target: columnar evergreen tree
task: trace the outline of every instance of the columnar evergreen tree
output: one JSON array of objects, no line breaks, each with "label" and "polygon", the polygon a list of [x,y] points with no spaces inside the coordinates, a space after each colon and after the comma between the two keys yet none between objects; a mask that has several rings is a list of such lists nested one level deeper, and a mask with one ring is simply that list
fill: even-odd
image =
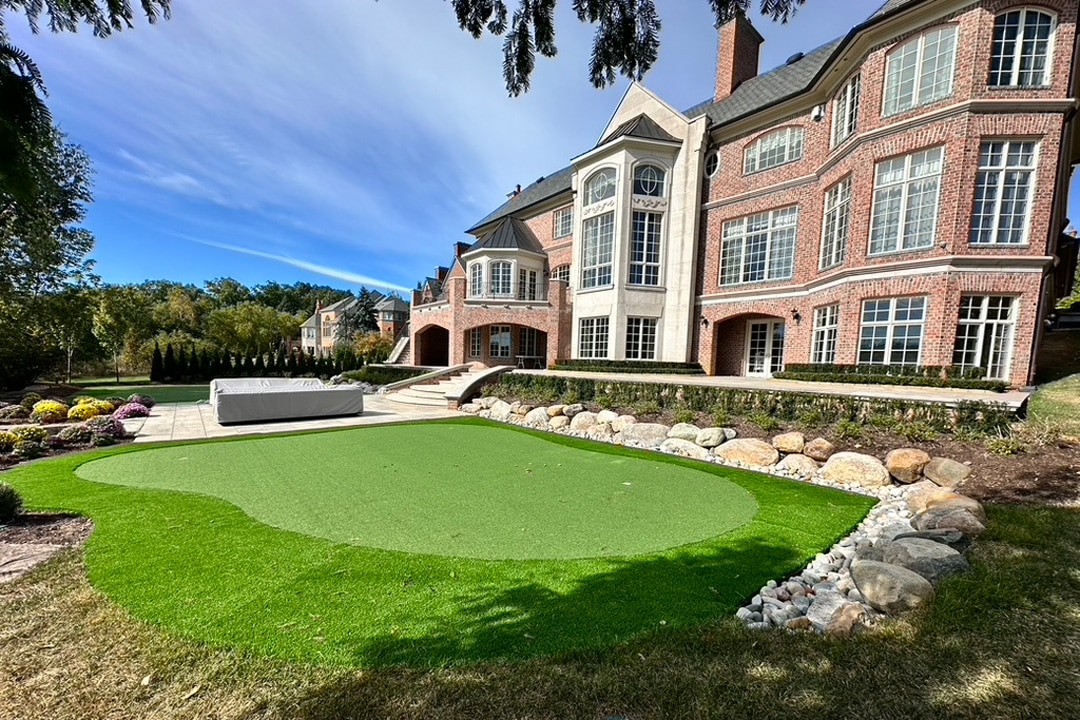
[{"label": "columnar evergreen tree", "polygon": [[202,379],[202,371],[197,350],[193,346],[188,363],[188,375],[190,380],[194,381],[198,381]]},{"label": "columnar evergreen tree", "polygon": [[176,366],[176,380],[182,381],[187,379],[189,375],[188,361],[185,349],[182,346],[177,353]]},{"label": "columnar evergreen tree", "polygon": [[164,374],[163,357],[158,343],[155,342],[151,365],[150,378],[151,382],[157,382],[159,383],[164,381]]},{"label": "columnar evergreen tree", "polygon": [[179,378],[177,370],[177,360],[171,344],[167,344],[163,362],[163,382],[176,382]]},{"label": "columnar evergreen tree", "polygon": [[290,352],[287,358],[285,372],[289,377],[297,377],[299,373],[298,364],[298,352]]},{"label": "columnar evergreen tree", "polygon": [[257,377],[264,377],[266,374],[266,367],[262,353],[259,353],[256,358],[255,362],[252,369],[252,374]]}]

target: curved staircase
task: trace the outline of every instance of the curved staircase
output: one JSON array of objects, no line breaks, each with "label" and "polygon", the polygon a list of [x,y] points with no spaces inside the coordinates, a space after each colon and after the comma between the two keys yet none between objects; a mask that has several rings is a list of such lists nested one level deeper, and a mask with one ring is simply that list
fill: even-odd
[{"label": "curved staircase", "polygon": [[475,380],[477,375],[489,372],[489,368],[479,367],[460,372],[423,383],[411,385],[389,393],[385,396],[387,400],[401,405],[425,406],[447,408],[450,404],[446,395],[450,395],[456,398],[460,393],[460,389],[470,384]]}]

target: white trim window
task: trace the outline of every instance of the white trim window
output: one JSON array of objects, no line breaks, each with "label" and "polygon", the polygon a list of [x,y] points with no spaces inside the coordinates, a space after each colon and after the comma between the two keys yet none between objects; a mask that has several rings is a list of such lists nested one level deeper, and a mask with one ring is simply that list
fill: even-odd
[{"label": "white trim window", "polygon": [[633,182],[633,194],[642,196],[655,197],[663,197],[665,193],[665,184],[666,172],[661,168],[651,164],[642,164],[635,167]]},{"label": "white trim window", "polygon": [[490,295],[494,297],[504,297],[512,295],[512,263],[505,261],[497,261],[490,263],[489,267],[491,291]]},{"label": "white trim window", "polygon": [[861,96],[861,76],[857,73],[847,82],[835,98],[832,128],[832,146],[837,147],[854,134],[857,128],[859,103]]},{"label": "white trim window", "polygon": [[660,282],[661,232],[663,214],[659,213],[637,211],[633,212],[629,268],[628,285],[658,286]]},{"label": "white trim window", "polygon": [[538,349],[538,332],[535,328],[527,327],[521,327],[519,330],[519,346],[518,351],[520,355],[527,357],[535,358],[539,356]]},{"label": "white trim window", "polygon": [[981,143],[970,237],[971,245],[999,244],[1014,245],[1027,244],[1028,230],[1033,194],[1034,177],[1037,160],[1037,144],[1032,141],[1016,141],[994,140]]},{"label": "white trim window", "polygon": [[616,190],[616,171],[611,168],[604,168],[593,174],[586,183],[585,188],[585,205],[589,205],[614,197]]},{"label": "white trim window", "polygon": [[798,206],[791,206],[725,222],[723,228],[720,276],[721,285],[789,279],[793,273]]},{"label": "white trim window", "polygon": [[985,372],[984,379],[1007,380],[1009,376],[1015,331],[1015,298],[1010,296],[963,296],[961,299],[953,358],[953,365],[963,370],[982,368]]},{"label": "white trim window", "polygon": [[511,354],[511,326],[507,325],[491,325],[489,328],[489,353],[490,357],[509,358]]},{"label": "white trim window", "polygon": [[551,271],[551,278],[557,280],[569,283],[571,274],[570,265],[565,265],[558,266]]},{"label": "white trim window", "polygon": [[896,48],[887,55],[883,99],[883,116],[890,116],[949,97],[952,93],[956,50],[957,27],[952,24],[928,31]]},{"label": "white trim window", "polygon": [[586,219],[583,224],[582,263],[582,288],[585,289],[612,285],[612,272],[614,229],[614,212],[609,212]]},{"label": "white trim window", "polygon": [[858,364],[915,366],[919,365],[926,309],[926,297],[866,299],[863,303],[858,358]]},{"label": "white trim window", "polygon": [[477,262],[469,265],[469,296],[475,298],[483,297],[484,293],[483,283],[484,267],[482,262]]},{"label": "white trim window", "polygon": [[803,154],[804,138],[804,130],[800,127],[787,127],[764,135],[748,146],[744,152],[744,174],[750,174],[766,170],[801,159]]},{"label": "white trim window", "polygon": [[720,168],[720,158],[718,150],[711,150],[706,156],[704,164],[704,174],[707,178],[711,178],[715,176]]},{"label": "white trim window", "polygon": [[556,210],[553,212],[553,237],[557,239],[571,235],[573,230],[573,206],[567,206]]},{"label": "white trim window", "polygon": [[625,357],[628,360],[655,360],[656,354],[657,318],[627,317]]},{"label": "white trim window", "polygon": [[517,299],[522,300],[536,301],[540,297],[537,271],[533,269],[520,268],[518,274]]},{"label": "white trim window", "polygon": [[606,359],[608,355],[609,317],[596,317],[580,318],[579,323],[579,358],[586,359]]},{"label": "white trim window", "polygon": [[938,147],[878,163],[875,168],[875,183],[869,251],[872,255],[931,247],[934,242],[939,205],[941,175],[943,170],[943,148]]},{"label": "white trim window", "polygon": [[814,318],[811,353],[811,363],[818,364],[832,364],[836,363],[840,306],[837,304],[816,308],[814,312]]},{"label": "white trim window", "polygon": [[824,270],[841,264],[845,261],[850,230],[852,198],[852,179],[849,175],[827,191],[825,196],[823,228],[823,236],[820,257],[820,269]]},{"label": "white trim window", "polygon": [[1055,20],[1052,15],[1035,9],[1019,9],[1002,13],[995,18],[991,59],[988,84],[997,87],[1039,87],[1049,85],[1048,69],[1050,64],[1051,42],[1055,27]]},{"label": "white trim window", "polygon": [[478,358],[482,357],[483,341],[482,327],[471,328],[469,332],[469,336],[470,358]]}]

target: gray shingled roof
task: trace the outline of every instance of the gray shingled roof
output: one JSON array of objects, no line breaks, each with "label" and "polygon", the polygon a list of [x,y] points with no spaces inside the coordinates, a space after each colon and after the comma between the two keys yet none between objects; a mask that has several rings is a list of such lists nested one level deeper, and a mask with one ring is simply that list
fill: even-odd
[{"label": "gray shingled roof", "polygon": [[679,140],[665,131],[654,121],[645,114],[640,114],[634,118],[623,123],[596,145],[598,147],[624,136],[672,142],[680,142]]},{"label": "gray shingled roof", "polygon": [[568,166],[530,185],[478,222],[466,232],[471,234],[477,229],[495,220],[520,211],[528,207],[554,197],[571,189],[571,181],[573,173],[573,166]]},{"label": "gray shingled roof", "polygon": [[381,311],[407,311],[409,307],[408,303],[395,295],[389,295],[375,305],[375,309]]},{"label": "gray shingled roof", "polygon": [[492,231],[482,236],[477,242],[470,246],[467,252],[483,249],[519,249],[540,254],[544,253],[542,246],[530,228],[522,221],[512,216],[501,221]]},{"label": "gray shingled roof", "polygon": [[886,15],[905,6],[920,1],[918,0],[887,0],[883,5],[870,16],[869,20],[873,20],[881,16]]}]

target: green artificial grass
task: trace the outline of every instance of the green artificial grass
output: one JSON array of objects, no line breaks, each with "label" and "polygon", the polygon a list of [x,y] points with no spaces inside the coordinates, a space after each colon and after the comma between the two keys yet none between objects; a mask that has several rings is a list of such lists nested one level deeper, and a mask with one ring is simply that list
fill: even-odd
[{"label": "green artificial grass", "polygon": [[209,399],[209,384],[178,385],[144,384],[146,385],[109,386],[86,388],[79,391],[78,395],[86,395],[102,399],[111,396],[121,396],[126,397],[134,393],[144,394],[153,397],[157,403],[186,403]]},{"label": "green artificial grass", "polygon": [[[427,666],[516,659],[586,648],[607,647],[651,633],[695,625],[730,613],[768,579],[785,576],[852,528],[866,513],[872,500],[818,487],[652,453],[496,426],[472,418],[444,423],[368,428],[279,438],[306,463],[306,471],[293,475],[295,485],[257,503],[262,508],[281,505],[275,516],[307,515],[309,498],[343,480],[324,469],[338,453],[351,456],[353,471],[372,471],[375,442],[392,444],[398,455],[436,454],[444,474],[468,482],[466,468],[447,459],[457,454],[480,466],[496,447],[526,447],[548,459],[565,454],[563,465],[617,461],[618,472],[642,462],[658,480],[693,485],[707,475],[720,487],[732,482],[756,500],[758,510],[751,521],[697,542],[646,554],[576,559],[496,560],[401,552],[338,542],[263,524],[226,500],[201,494],[88,482],[74,474],[80,465],[101,458],[112,462],[163,451],[129,446],[16,467],[5,475],[33,508],[79,512],[94,517],[96,529],[86,548],[90,582],[136,616],[200,641],[295,660],[358,666],[411,665]],[[190,469],[174,452],[217,453],[219,490],[233,477],[240,484],[263,440],[245,440],[171,446],[172,470],[146,469],[179,481]],[[435,499],[432,489],[413,497],[398,519]],[[454,440],[441,454],[421,444],[437,436]],[[728,508],[715,507],[719,529],[734,521]],[[641,526],[638,530],[660,544],[664,531]],[[609,482],[598,476],[579,478],[579,485]],[[429,433],[435,427],[469,432]],[[734,492],[727,498],[739,504],[742,493]],[[691,493],[686,499],[697,503],[703,495]],[[674,508],[675,517],[694,517]],[[348,503],[347,491],[336,502]]]}]

